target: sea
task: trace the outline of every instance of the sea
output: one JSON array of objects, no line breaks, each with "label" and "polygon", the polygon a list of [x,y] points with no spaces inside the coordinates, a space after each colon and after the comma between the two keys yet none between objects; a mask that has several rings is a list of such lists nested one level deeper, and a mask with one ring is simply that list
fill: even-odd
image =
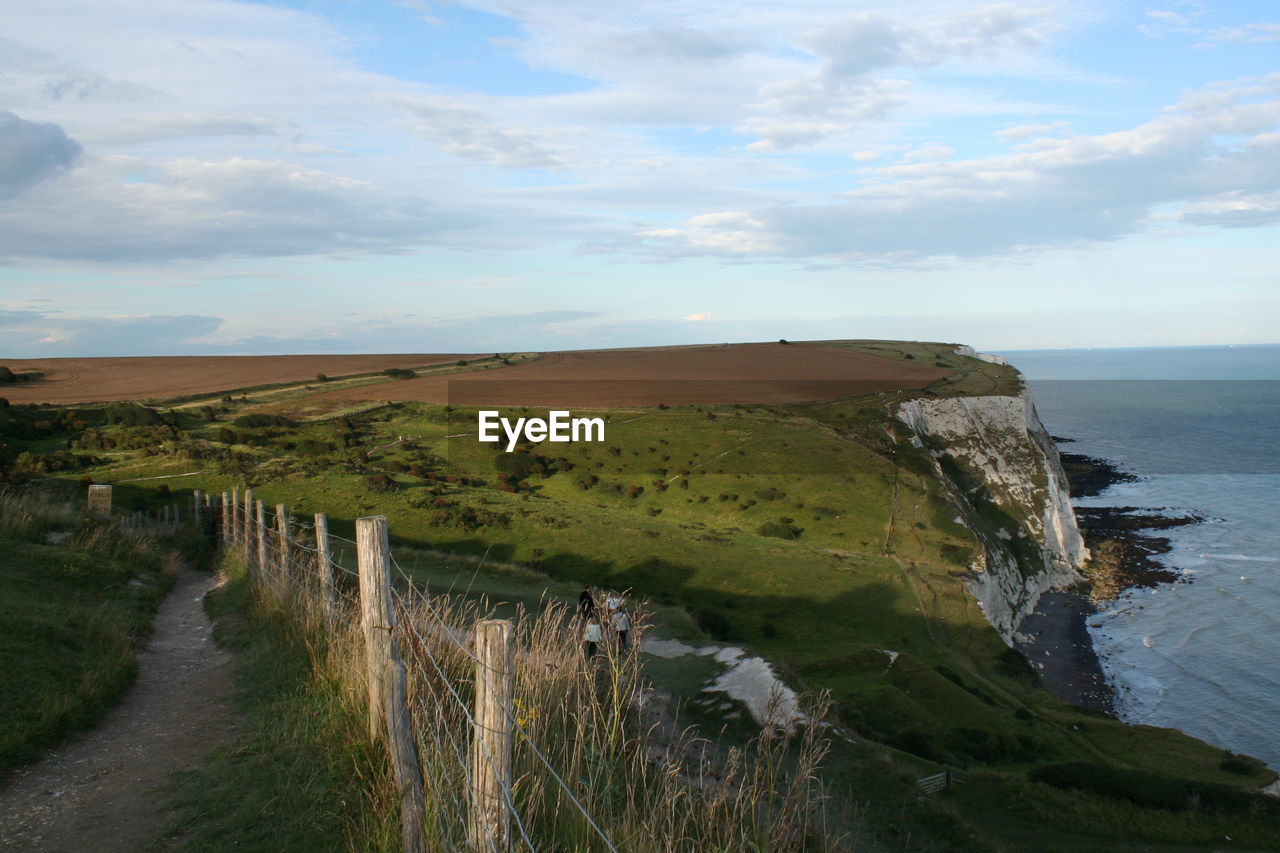
[{"label": "sea", "polygon": [[1089,633],[1116,696],[1116,712],[1123,721],[1176,728],[1221,748],[1258,757],[1280,771],[1280,345],[1144,348],[999,352],[1027,378],[1041,419],[1052,435],[1073,440],[1059,449],[1108,459],[1139,479],[1114,485],[1098,496],[1076,500],[1077,505],[1142,507],[1204,515],[1204,522],[1152,532],[1171,541],[1172,551],[1157,558],[1183,579],[1152,589],[1132,589],[1089,619]]}]

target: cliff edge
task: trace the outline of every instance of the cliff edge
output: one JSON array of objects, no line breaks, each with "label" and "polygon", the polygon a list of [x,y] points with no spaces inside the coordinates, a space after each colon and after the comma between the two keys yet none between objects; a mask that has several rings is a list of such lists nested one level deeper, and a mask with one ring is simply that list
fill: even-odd
[{"label": "cliff edge", "polygon": [[[1009,644],[1021,619],[1033,610],[1042,593],[1076,582],[1088,554],[1070,503],[1067,481],[1055,446],[1038,418],[1030,393],[1024,386],[1017,395],[914,399],[899,403],[894,414],[913,431],[913,444],[927,451],[959,517],[980,542],[981,550],[970,566],[968,586],[989,621]],[[962,354],[983,358],[964,347]]]}]

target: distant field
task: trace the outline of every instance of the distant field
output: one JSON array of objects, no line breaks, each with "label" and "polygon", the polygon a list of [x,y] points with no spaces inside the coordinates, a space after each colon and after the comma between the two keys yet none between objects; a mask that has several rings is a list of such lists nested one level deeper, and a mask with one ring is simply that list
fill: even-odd
[{"label": "distant field", "polygon": [[355,355],[139,357],[0,359],[0,363],[15,371],[38,371],[44,375],[41,381],[0,386],[0,394],[16,404],[43,403],[61,404],[169,398],[280,383],[311,381],[321,372],[331,377],[378,371],[390,368],[408,368],[453,361],[461,357],[456,354]]},{"label": "distant field", "polygon": [[878,356],[836,345],[804,343],[789,344],[754,344],[548,353],[536,360],[514,366],[462,374],[427,376],[404,381],[332,391],[318,396],[344,400],[412,401],[472,405],[654,406],[661,404],[784,404],[836,399],[870,392],[920,388],[952,374],[949,370]]}]

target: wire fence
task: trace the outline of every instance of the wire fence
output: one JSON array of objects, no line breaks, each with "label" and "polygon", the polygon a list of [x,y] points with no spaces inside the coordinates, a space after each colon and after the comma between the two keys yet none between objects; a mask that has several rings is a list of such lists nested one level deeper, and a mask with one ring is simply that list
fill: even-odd
[{"label": "wire fence", "polygon": [[[246,489],[204,499],[205,518],[224,550],[242,557],[256,595],[290,614],[320,638],[354,696],[368,691],[372,734],[386,739],[398,773],[392,798],[400,801],[406,850],[565,850],[584,851],[732,849],[815,850],[842,848],[826,825],[826,800],[815,772],[827,748],[818,726],[807,726],[794,742],[767,732],[751,744],[750,756],[739,749],[710,750],[690,732],[679,730],[649,696],[637,653],[646,629],[645,612],[632,613],[629,643],[610,632],[602,633],[599,654],[583,640],[584,615],[563,602],[545,598],[533,613],[518,605],[512,619],[494,620],[495,607],[482,596],[432,596],[389,547],[380,555],[377,541],[388,543],[385,518],[360,519],[355,541],[329,532],[324,513],[311,520],[290,519],[285,507],[267,508]],[[386,585],[386,610],[378,611],[379,583]],[[397,741],[397,719],[407,720],[404,742]],[[388,661],[374,660],[374,649],[388,648]],[[389,705],[402,684],[403,708]],[[494,653],[489,640],[506,637]],[[198,516],[203,505],[197,495],[192,508]],[[820,707],[807,718],[821,719]]]}]

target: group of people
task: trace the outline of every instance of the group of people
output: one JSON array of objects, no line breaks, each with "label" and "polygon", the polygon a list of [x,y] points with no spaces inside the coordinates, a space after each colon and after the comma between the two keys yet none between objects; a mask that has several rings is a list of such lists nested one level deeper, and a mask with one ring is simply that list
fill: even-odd
[{"label": "group of people", "polygon": [[618,649],[624,651],[628,649],[631,620],[624,607],[625,601],[624,595],[616,593],[607,593],[602,606],[597,604],[589,586],[584,586],[579,598],[578,613],[585,623],[583,634],[584,646],[588,659],[593,658],[604,639],[604,629],[601,625],[607,625],[615,634]]}]

